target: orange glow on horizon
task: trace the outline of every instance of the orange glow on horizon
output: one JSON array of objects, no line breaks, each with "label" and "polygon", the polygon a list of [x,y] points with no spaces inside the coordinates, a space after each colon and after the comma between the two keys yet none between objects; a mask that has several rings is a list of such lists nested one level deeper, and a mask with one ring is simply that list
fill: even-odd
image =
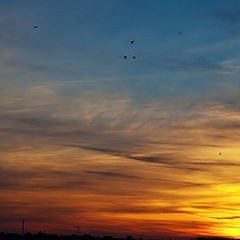
[{"label": "orange glow on horizon", "polygon": [[[212,117],[212,109],[201,114],[201,119],[163,124],[136,126],[114,132],[114,137],[125,139],[108,147],[104,142],[96,144],[92,139],[93,144],[77,143],[71,144],[59,141],[53,142],[49,139],[34,143],[39,145],[30,146],[29,142],[22,143],[21,147],[11,152],[2,152],[2,158],[5,163],[2,168],[6,174],[2,177],[6,186],[5,192],[0,192],[0,201],[5,207],[1,214],[6,218],[10,216],[14,223],[11,228],[4,224],[4,228],[10,231],[18,231],[18,219],[26,219],[26,231],[40,231],[64,233],[73,233],[75,224],[80,226],[80,233],[87,233],[105,235],[117,233],[122,236],[131,234],[141,237],[156,238],[160,236],[219,236],[238,237],[238,222],[240,214],[239,200],[240,196],[239,177],[239,170],[240,140],[237,142],[238,131],[229,133],[229,129],[221,130],[225,138],[218,138],[218,129],[211,125]],[[240,118],[239,113],[233,112],[225,116],[229,122]],[[230,110],[220,107],[214,113],[215,118]],[[138,142],[138,145],[129,147],[121,142],[129,140]],[[107,127],[101,137],[108,141],[106,135],[112,133],[113,129]],[[93,134],[91,128],[89,135]]]}]

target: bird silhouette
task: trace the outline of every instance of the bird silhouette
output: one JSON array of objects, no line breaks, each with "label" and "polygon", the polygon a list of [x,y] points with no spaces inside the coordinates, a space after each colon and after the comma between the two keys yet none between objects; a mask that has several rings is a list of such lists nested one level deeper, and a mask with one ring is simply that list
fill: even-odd
[{"label": "bird silhouette", "polygon": [[34,29],[37,29],[38,27],[39,26],[34,26]]},{"label": "bird silhouette", "polygon": [[133,40],[129,43],[134,44],[135,41]]},{"label": "bird silhouette", "polygon": [[127,56],[124,56],[124,59],[127,59]]},{"label": "bird silhouette", "polygon": [[136,57],[134,56],[131,58],[136,59]]},{"label": "bird silhouette", "polygon": [[220,151],[219,155],[223,154],[221,153]]}]

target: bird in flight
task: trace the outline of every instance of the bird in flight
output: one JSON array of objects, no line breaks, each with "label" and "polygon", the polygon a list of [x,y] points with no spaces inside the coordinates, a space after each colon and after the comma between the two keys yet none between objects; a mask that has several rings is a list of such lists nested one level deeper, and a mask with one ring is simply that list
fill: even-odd
[{"label": "bird in flight", "polygon": [[219,155],[223,154],[221,153],[220,151]]},{"label": "bird in flight", "polygon": [[36,29],[39,27],[35,25],[33,28]]},{"label": "bird in flight", "polygon": [[124,59],[127,59],[127,56],[124,56]]},{"label": "bird in flight", "polygon": [[136,59],[136,57],[134,56],[131,58]]},{"label": "bird in flight", "polygon": [[133,40],[129,43],[134,44],[135,41]]}]

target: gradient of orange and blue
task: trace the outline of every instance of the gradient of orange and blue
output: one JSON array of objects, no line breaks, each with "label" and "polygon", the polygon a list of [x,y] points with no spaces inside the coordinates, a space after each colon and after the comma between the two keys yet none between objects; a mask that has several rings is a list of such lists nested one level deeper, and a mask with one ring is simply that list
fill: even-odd
[{"label": "gradient of orange and blue", "polygon": [[[195,236],[202,235],[238,237],[240,224],[240,32],[240,2],[232,0],[192,0],[155,1],[151,0],[43,0],[39,1],[25,0],[0,0],[0,231],[19,232],[21,228],[21,218],[26,220],[25,230],[33,232],[43,231],[72,234],[75,226],[79,226],[81,234],[125,236],[130,235],[148,238]],[[130,56],[126,60],[122,59],[124,55]],[[130,40],[135,40],[134,44],[130,45]]]}]

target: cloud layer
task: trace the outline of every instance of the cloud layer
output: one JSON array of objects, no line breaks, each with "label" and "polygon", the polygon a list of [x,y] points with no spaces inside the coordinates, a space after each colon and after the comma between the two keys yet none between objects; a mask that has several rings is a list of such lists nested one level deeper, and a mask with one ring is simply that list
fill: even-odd
[{"label": "cloud layer", "polygon": [[[107,95],[103,92],[94,92],[94,101],[91,92],[72,97],[62,96],[58,91],[51,88],[34,86],[23,92],[19,91],[15,96],[2,96],[0,124],[1,152],[0,184],[1,190],[1,221],[4,227],[10,230],[16,229],[19,219],[25,218],[31,229],[37,231],[39,222],[47,230],[67,232],[66,226],[74,222],[79,223],[84,232],[94,229],[98,232],[110,233],[109,226],[121,234],[131,231],[140,236],[148,235],[148,225],[153,231],[153,235],[170,233],[184,236],[197,232],[201,234],[217,233],[214,229],[214,224],[220,224],[224,228],[224,222],[218,222],[227,219],[235,220],[239,209],[235,204],[238,196],[239,169],[238,150],[240,114],[238,108],[218,102],[202,102],[193,104],[180,98],[177,106],[172,102],[163,101],[151,102],[143,105],[134,103],[130,98],[111,95]],[[11,229],[6,226],[8,222],[15,223]],[[104,222],[104,226],[98,223],[99,219]],[[123,221],[118,229],[119,221]],[[55,222],[54,227],[50,222]]]}]

